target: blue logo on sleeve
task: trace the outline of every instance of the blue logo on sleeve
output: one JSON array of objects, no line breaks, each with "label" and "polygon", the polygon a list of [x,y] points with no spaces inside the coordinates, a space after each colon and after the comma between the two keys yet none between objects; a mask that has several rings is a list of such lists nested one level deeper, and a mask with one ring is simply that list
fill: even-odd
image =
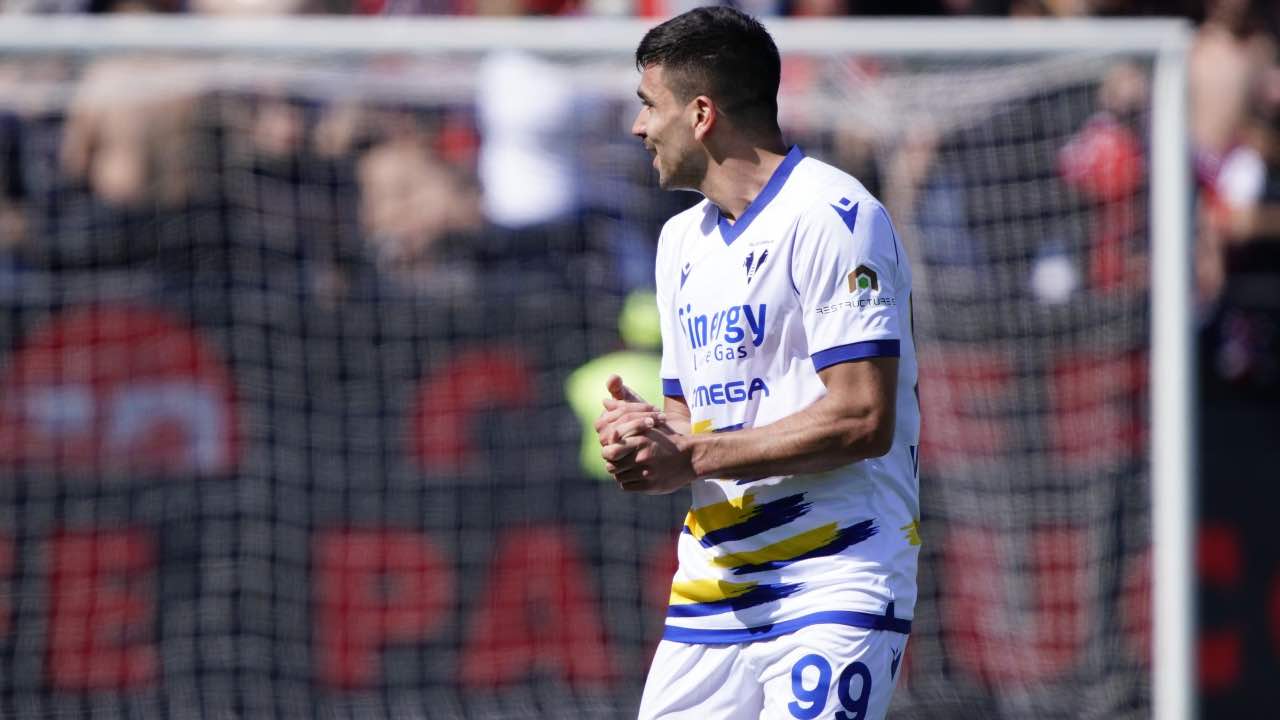
[{"label": "blue logo on sleeve", "polygon": [[840,217],[851,233],[853,232],[856,221],[858,208],[858,204],[851,201],[847,198],[841,198],[838,204],[832,204],[831,206]]}]

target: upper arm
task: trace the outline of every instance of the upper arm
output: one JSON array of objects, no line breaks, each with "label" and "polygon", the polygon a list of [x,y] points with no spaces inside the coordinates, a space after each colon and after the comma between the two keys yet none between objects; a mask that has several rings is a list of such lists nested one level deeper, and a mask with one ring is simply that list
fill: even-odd
[{"label": "upper arm", "polygon": [[796,241],[801,244],[793,258],[793,271],[812,363],[827,390],[823,402],[823,421],[849,433],[848,440],[870,436],[872,448],[882,454],[890,448],[895,430],[899,358],[905,333],[909,333],[908,307],[909,275],[902,264],[901,249],[886,211],[875,199],[863,196],[857,204],[845,198],[833,204],[819,204],[805,214]]},{"label": "upper arm", "polygon": [[826,388],[826,396],[837,406],[856,413],[869,412],[892,415],[895,407],[898,363],[898,357],[877,357],[864,360],[840,363],[825,368],[818,373]]},{"label": "upper arm", "polygon": [[834,364],[819,371],[819,376],[827,388],[823,402],[833,420],[850,420],[858,424],[858,431],[863,432],[869,423],[874,446],[881,450],[880,455],[888,451],[894,436],[898,366],[898,357],[875,357],[862,360]]},{"label": "upper arm", "polygon": [[909,332],[909,322],[905,319],[910,281],[902,265],[900,249],[887,213],[877,201],[866,196],[856,203],[844,198],[834,204],[820,203],[806,212],[797,230],[796,246],[792,261],[792,271],[811,357],[816,371],[847,362],[880,357],[898,357],[904,332]]}]

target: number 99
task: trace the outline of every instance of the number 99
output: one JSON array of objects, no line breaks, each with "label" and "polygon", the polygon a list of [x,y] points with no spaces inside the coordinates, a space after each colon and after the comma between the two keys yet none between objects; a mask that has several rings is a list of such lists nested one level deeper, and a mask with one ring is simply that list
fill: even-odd
[{"label": "number 99", "polygon": [[[820,715],[825,708],[830,689],[832,670],[827,660],[816,654],[810,654],[803,657],[793,666],[791,674],[793,695],[797,698],[787,705],[791,715],[799,720],[812,720]],[[837,680],[837,695],[843,710],[835,714],[836,720],[864,720],[872,686],[871,674],[866,665],[860,662],[854,662],[844,668]],[[814,667],[818,672],[817,681],[812,688],[805,686],[804,671]],[[855,697],[852,690],[854,676],[861,678],[859,693]]]}]

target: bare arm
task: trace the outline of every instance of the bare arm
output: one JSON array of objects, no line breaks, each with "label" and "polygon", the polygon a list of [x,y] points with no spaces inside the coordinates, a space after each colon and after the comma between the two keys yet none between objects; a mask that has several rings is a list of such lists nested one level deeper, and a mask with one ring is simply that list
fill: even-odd
[{"label": "bare arm", "polygon": [[691,435],[691,415],[688,405],[682,397],[674,397],[666,396],[664,400],[664,413],[667,425],[680,435]]},{"label": "bare arm", "polygon": [[766,426],[729,433],[688,436],[683,444],[688,448],[693,468],[698,478],[751,478],[777,475],[826,471],[860,460],[881,456],[891,448],[894,430],[898,358],[874,358],[829,366],[818,373],[828,390],[826,395],[805,409]]},{"label": "bare arm", "polygon": [[827,389],[826,395],[805,409],[769,425],[730,433],[688,434],[689,411],[683,400],[668,398],[664,409],[668,425],[643,428],[605,447],[603,453],[611,472],[626,489],[647,492],[671,492],[698,478],[749,478],[825,471],[886,453],[893,443],[898,359],[885,357],[836,364],[818,372]]}]

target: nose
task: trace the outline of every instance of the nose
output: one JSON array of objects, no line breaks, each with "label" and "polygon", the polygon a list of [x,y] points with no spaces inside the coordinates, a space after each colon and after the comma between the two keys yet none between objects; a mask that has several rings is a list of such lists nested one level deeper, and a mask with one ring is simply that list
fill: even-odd
[{"label": "nose", "polygon": [[643,140],[646,136],[646,130],[644,120],[644,107],[637,114],[633,122],[631,133],[635,136]]}]

